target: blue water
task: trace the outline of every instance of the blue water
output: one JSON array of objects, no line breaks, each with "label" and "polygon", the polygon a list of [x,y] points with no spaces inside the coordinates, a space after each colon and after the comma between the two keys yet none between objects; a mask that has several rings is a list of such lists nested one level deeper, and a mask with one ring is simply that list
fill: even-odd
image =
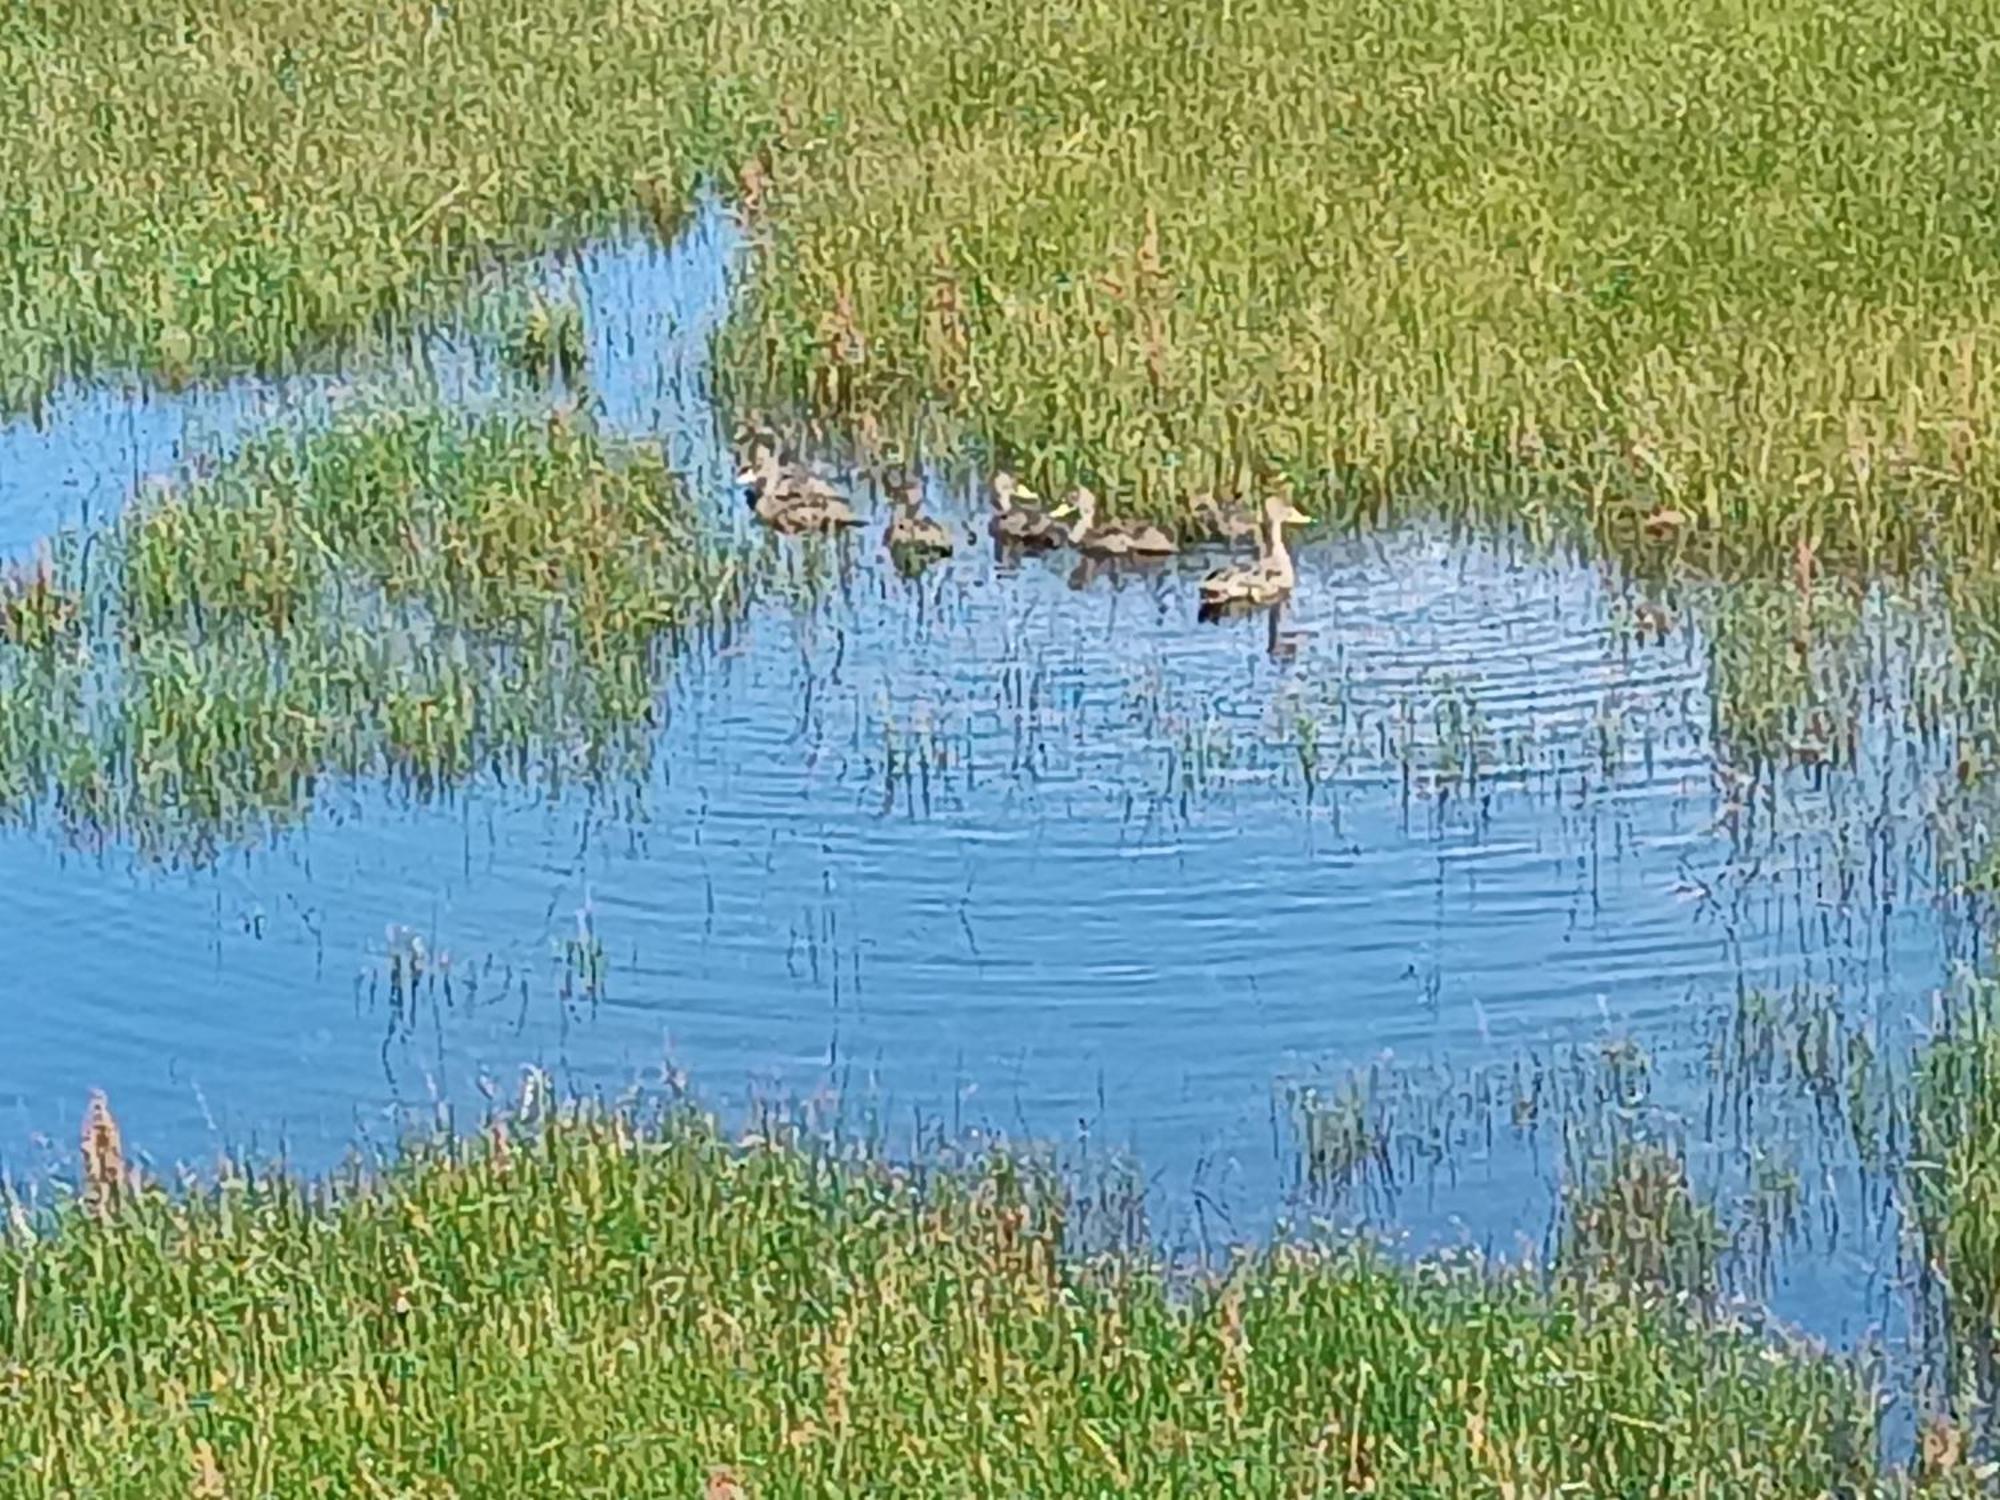
[{"label": "blue water", "polygon": [[[605,1092],[682,1080],[720,1107],[830,1092],[895,1133],[979,1128],[1138,1153],[1164,1225],[1257,1234],[1287,1202],[1286,1088],[1382,1058],[1486,1067],[1551,1044],[1630,1035],[1662,1056],[1696,1056],[1705,1022],[1746,987],[1820,986],[1888,1028],[1920,1012],[1974,942],[1931,861],[1940,756],[1912,748],[1894,686],[1909,650],[1898,603],[1881,600],[1860,764],[1850,772],[1788,771],[1733,818],[1734,783],[1717,769],[1706,640],[1695,623],[1645,645],[1619,624],[1623,586],[1596,564],[1425,526],[1307,545],[1278,654],[1261,619],[1197,626],[1192,585],[1208,558],[1143,575],[1073,579],[1066,559],[1005,565],[975,545],[977,498],[934,485],[933,503],[969,536],[957,555],[912,583],[892,572],[871,522],[817,604],[767,598],[724,652],[694,654],[675,672],[653,777],[602,803],[478,785],[430,806],[369,787],[333,795],[305,829],[202,870],[157,868],[128,850],[78,851],[48,832],[0,834],[6,1003],[0,1074],[0,1158],[16,1176],[65,1170],[89,1089],[106,1089],[130,1143],[159,1165],[276,1149],[309,1171],[433,1116],[514,1096],[527,1065]],[[137,483],[221,452],[262,423],[314,423],[339,401],[411,383],[461,401],[501,400],[506,382],[463,329],[423,342],[398,370],[150,395],[87,390],[54,403],[46,425],[0,428],[0,553],[114,509]],[[612,427],[655,436],[719,514],[742,519],[710,406],[706,365],[742,259],[727,219],[710,210],[675,248],[600,247],[547,274],[576,278],[592,327],[594,383]],[[1551,1203],[1548,1153],[1475,1146],[1399,1198],[1392,1223],[1426,1242],[1539,1238]],[[1860,1327],[1886,1241],[1863,1232],[1791,1269],[1778,1300],[1832,1330]],[[564,955],[587,932],[609,960],[602,994],[590,994]],[[398,1003],[389,976],[418,951],[431,978]]]}]

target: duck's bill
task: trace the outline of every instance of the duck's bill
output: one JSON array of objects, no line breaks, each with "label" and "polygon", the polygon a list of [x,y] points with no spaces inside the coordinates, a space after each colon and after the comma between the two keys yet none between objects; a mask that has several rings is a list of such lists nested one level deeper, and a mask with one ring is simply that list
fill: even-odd
[{"label": "duck's bill", "polygon": [[1078,514],[1077,508],[1072,504],[1065,501],[1057,504],[1047,512],[1051,519],[1060,520],[1067,520],[1075,518]]},{"label": "duck's bill", "polygon": [[746,468],[736,473],[735,482],[737,486],[747,488],[753,484],[757,476],[756,469]]},{"label": "duck's bill", "polygon": [[1310,524],[1314,518],[1296,507],[1288,507],[1284,517],[1285,521],[1292,524]]},{"label": "duck's bill", "polygon": [[1013,495],[1016,500],[1039,501],[1041,497],[1028,486],[1017,483],[1014,488]]}]

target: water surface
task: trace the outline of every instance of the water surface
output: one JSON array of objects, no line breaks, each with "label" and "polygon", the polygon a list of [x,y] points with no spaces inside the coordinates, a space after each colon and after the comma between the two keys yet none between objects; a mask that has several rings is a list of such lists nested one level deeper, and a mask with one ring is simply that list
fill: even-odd
[{"label": "water surface", "polygon": [[[513,1094],[529,1064],[605,1092],[684,1079],[721,1106],[829,1092],[892,1135],[978,1128],[1138,1153],[1168,1233],[1258,1234],[1285,1205],[1299,1169],[1287,1091],[1371,1062],[1493,1067],[1539,1047],[1633,1037],[1661,1058],[1699,1056],[1712,1022],[1753,990],[1824,992],[1887,1033],[1904,1029],[1977,942],[1934,852],[1945,748],[1913,742],[1901,690],[1920,629],[1895,600],[1870,604],[1865,719],[1852,769],[1790,767],[1747,786],[1718,749],[1708,642],[1697,619],[1641,641],[1619,581],[1594,563],[1424,526],[1308,544],[1275,654],[1264,618],[1198,626],[1193,584],[1212,556],[1136,575],[1073,577],[1068,558],[1005,563],[980,546],[976,499],[935,484],[932,502],[966,537],[953,559],[908,581],[881,556],[878,521],[830,556],[816,600],[769,596],[727,646],[676,669],[653,776],[598,800],[482,784],[426,806],[368,786],[334,794],[305,829],[202,870],[157,868],[126,850],[80,851],[41,831],[0,835],[9,999],[0,1062],[0,1156],[17,1174],[62,1169],[89,1089],[106,1089],[132,1143],[158,1164],[270,1149],[311,1171],[445,1107],[469,1112]],[[732,524],[743,524],[708,401],[708,338],[727,311],[737,246],[713,210],[671,252],[636,243],[593,250],[569,266],[587,306],[605,422],[665,440],[672,461]],[[56,402],[46,428],[0,428],[0,552],[116,506],[139,479],[222,451],[263,422],[317,422],[344,395],[409,375],[408,371],[141,396],[96,389]],[[1439,1168],[1368,1211],[1426,1242],[1512,1243],[1546,1229],[1555,1167],[1548,1153],[1471,1132]],[[1860,1225],[1789,1271],[1779,1303],[1836,1332],[1876,1318],[1864,1288],[1885,1263],[1885,1230]],[[463,332],[424,345],[425,386],[457,401],[502,399],[496,364]]]}]

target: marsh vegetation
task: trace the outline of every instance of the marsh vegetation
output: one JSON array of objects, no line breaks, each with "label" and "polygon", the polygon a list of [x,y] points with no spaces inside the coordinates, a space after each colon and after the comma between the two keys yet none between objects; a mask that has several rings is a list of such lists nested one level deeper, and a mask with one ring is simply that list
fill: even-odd
[{"label": "marsh vegetation", "polygon": [[[76,1197],[22,1208],[0,1270],[0,1462],[25,1493],[262,1493],[303,1472],[396,1493],[430,1484],[447,1455],[459,1493],[1218,1492],[1967,1492],[1990,1479],[1999,1287],[1990,948],[2000,742],[1994,140],[1981,16],[1920,5],[1512,9],[1307,3],[763,6],[596,0],[377,8],[21,3],[1,16],[0,410],[47,422],[73,392],[368,365],[487,284],[506,283],[497,354],[535,396],[495,411],[368,403],[210,455],[10,563],[0,583],[0,815],[97,849],[209,862],[311,826],[335,786],[426,805],[523,789],[546,806],[673,780],[657,761],[675,702],[706,704],[724,746],[684,796],[674,946],[733,917],[702,836],[758,822],[766,874],[795,836],[821,861],[785,891],[783,969],[831,990],[836,1041],[881,938],[838,893],[845,798],[877,821],[852,844],[909,859],[910,925],[963,932],[952,983],[1067,902],[1085,955],[1263,920],[1288,874],[1361,880],[1405,976],[1354,963],[1349,997],[1437,1019],[1450,931],[1446,855],[1482,860],[1570,936],[1605,910],[1604,849],[1641,848],[1727,957],[1671,976],[1703,1039],[1675,1053],[1618,1033],[1469,1071],[1388,1062],[1284,1081],[1285,1207],[1382,1229],[1426,1186],[1515,1144],[1550,1191],[1546,1269],[1393,1259],[1313,1232],[1183,1266],[1140,1231],[1144,1202],[1102,1205],[1008,1151],[934,1168],[768,1128],[734,1144],[702,1117],[527,1108],[476,1139],[421,1140],[386,1174],[142,1184],[94,1107]],[[509,283],[510,268],[617,234],[672,238],[707,183],[748,237],[750,275],[715,348],[716,430],[754,410],[879,533],[862,474],[904,472],[894,583],[848,540],[743,537],[703,491],[702,441],[604,422],[597,313],[574,285]],[[975,561],[959,532],[1157,554],[1301,508],[1443,603],[1420,648],[1368,649],[1391,596],[1352,554],[1301,562],[1299,621],[1185,645],[1207,558],[1136,574],[1079,563],[1066,606],[1035,563]],[[1787,1246],[1856,1242],[1907,1291],[1913,1335],[1884,1383],[1920,1430],[1907,1471],[1881,1468],[1881,1391],[1860,1359],[1808,1353],[1743,1308],[1782,1284]],[[1207,852],[1233,818],[1244,877],[1132,917],[1127,854]],[[377,979],[396,1033],[470,989],[413,928],[394,926]],[[587,892],[552,952],[564,1021],[617,992]],[[895,816],[1006,863],[989,913],[882,826]],[[752,706],[678,679],[739,649],[798,663]],[[1043,496],[1089,495],[1080,523],[968,502],[1003,475]],[[1068,836],[1055,876],[1003,842],[1026,818]],[[1351,860],[1427,837],[1428,883]],[[1921,911],[1926,1024],[1910,1026],[1909,911]],[[1485,568],[1491,587],[1456,592],[1432,545]],[[1653,940],[1606,987],[1680,963]],[[1578,557],[1602,564],[1601,592],[1559,592]],[[1063,971],[1111,987],[1132,977],[1110,960]],[[736,768],[729,733],[785,775]],[[571,865],[603,842],[593,807]]]},{"label": "marsh vegetation", "polygon": [[599,435],[586,416],[560,410],[545,422],[416,412],[353,413],[322,434],[261,438],[210,474],[148,491],[104,528],[69,535],[0,585],[0,808],[18,819],[51,812],[78,834],[195,850],[301,817],[322,778],[386,777],[420,796],[446,792],[476,772],[545,784],[631,773],[645,759],[672,648],[741,605],[746,583],[742,559],[705,531],[657,448]]},{"label": "marsh vegetation", "polygon": [[[29,403],[61,381],[129,368],[172,379],[246,365],[277,367],[442,305],[469,264],[628,223],[675,226],[700,175],[728,183],[770,247],[723,364],[737,394],[859,423],[932,428],[1011,456],[1048,493],[1087,481],[1117,509],[1177,523],[1197,492],[1244,496],[1276,476],[1341,516],[1457,502],[1729,572],[1782,570],[1801,541],[1831,561],[1892,568],[1940,550],[1971,561],[1993,556],[1990,394],[1992,138],[1967,17],[1900,3],[1858,13],[1655,6],[1544,18],[1472,6],[1420,12],[1267,0],[1223,14],[1201,4],[770,9],[567,0],[554,6],[408,7],[376,15],[283,6],[248,14],[35,4],[10,10],[0,47],[14,90],[0,128],[23,148],[1,256],[0,390]],[[399,122],[433,122],[413,156]]]},{"label": "marsh vegetation", "polygon": [[130,1182],[103,1116],[92,1192],[0,1250],[0,1325],[10,1481],[26,1492],[253,1493],[294,1474],[403,1491],[447,1469],[458,1493],[695,1495],[723,1469],[750,1494],[787,1495],[883,1485],[923,1492],[1465,1493],[1485,1485],[1632,1494],[1673,1482],[1745,1494],[1815,1496],[1876,1481],[1870,1403],[1834,1363],[1598,1286],[1550,1296],[1515,1274],[1468,1264],[1408,1274],[1359,1247],[1286,1245],[1192,1276],[1143,1257],[1073,1258],[1070,1198],[1042,1166],[1004,1154],[921,1171],[799,1136],[778,1121],[736,1143],[698,1116],[546,1112],[413,1152],[392,1174],[303,1187],[280,1176],[238,1175],[180,1194]]}]

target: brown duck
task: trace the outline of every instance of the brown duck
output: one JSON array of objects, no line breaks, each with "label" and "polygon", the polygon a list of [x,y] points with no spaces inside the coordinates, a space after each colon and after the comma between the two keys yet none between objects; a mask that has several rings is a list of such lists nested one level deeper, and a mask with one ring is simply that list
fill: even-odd
[{"label": "brown duck", "polygon": [[751,463],[737,475],[737,482],[745,488],[747,498],[756,518],[774,530],[785,533],[828,532],[855,526],[859,520],[849,504],[835,487],[800,464],[782,461],[774,441],[763,435],[753,443]]},{"label": "brown duck", "polygon": [[1159,527],[1147,522],[1112,521],[1098,522],[1097,517],[1098,498],[1087,488],[1078,487],[1067,502],[1076,512],[1068,532],[1071,545],[1087,555],[1103,557],[1165,557],[1178,551],[1177,542]]},{"label": "brown duck", "polygon": [[1062,505],[1048,511],[1032,503],[1040,498],[1018,482],[1013,473],[1003,470],[994,475],[990,486],[994,514],[989,522],[989,533],[1001,544],[1032,550],[1045,550],[1059,545],[1067,536],[1061,522],[1068,509]]},{"label": "brown duck", "polygon": [[883,479],[892,514],[884,535],[887,548],[899,561],[918,565],[952,553],[955,543],[950,530],[938,520],[922,513],[922,487],[917,478],[900,466],[887,471]]}]

